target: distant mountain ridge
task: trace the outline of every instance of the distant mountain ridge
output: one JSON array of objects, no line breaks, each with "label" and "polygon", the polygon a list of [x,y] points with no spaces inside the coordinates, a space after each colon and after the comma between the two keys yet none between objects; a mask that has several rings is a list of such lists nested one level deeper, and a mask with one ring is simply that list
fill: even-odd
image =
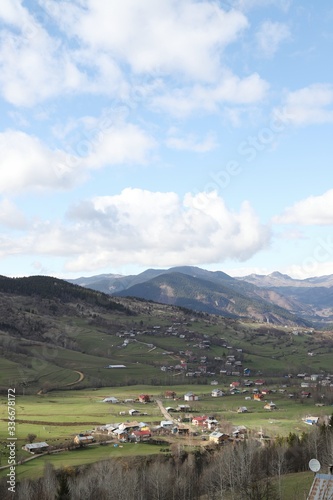
[{"label": "distant mountain ridge", "polygon": [[149,269],[137,275],[122,276],[116,275],[101,275],[88,278],[81,278],[69,281],[112,295],[136,297],[154,301],[186,307],[198,311],[238,318],[244,318],[281,324],[305,324],[326,325],[333,321],[333,276],[327,276],[298,280],[284,274],[277,272],[266,275],[253,274],[248,276],[234,278],[221,271],[209,271],[193,266],[180,266],[167,269]]}]

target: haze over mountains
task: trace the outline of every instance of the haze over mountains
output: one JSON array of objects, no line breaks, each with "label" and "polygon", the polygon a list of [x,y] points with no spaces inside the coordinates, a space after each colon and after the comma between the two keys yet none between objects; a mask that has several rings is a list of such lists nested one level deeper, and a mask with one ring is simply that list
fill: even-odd
[{"label": "haze over mountains", "polygon": [[279,324],[296,324],[326,326],[333,321],[333,276],[325,276],[298,280],[277,272],[265,276],[253,274],[245,277],[234,278],[223,272],[219,271],[212,272],[197,267],[183,266],[163,270],[159,269],[149,269],[137,275],[124,276],[120,275],[106,274],[72,280],[68,280],[76,284],[112,295],[137,297],[158,302],[186,307],[198,311],[238,318],[247,318]]}]

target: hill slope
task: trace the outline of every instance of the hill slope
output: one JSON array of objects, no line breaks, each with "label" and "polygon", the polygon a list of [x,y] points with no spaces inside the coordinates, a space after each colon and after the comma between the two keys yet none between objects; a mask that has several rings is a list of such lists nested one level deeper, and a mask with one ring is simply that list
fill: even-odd
[{"label": "hill slope", "polygon": [[[200,376],[200,383],[208,383],[209,376],[220,377],[220,370],[228,370],[226,363],[227,356],[232,354],[254,373],[261,372],[268,376],[281,376],[286,373],[312,369],[330,370],[333,345],[328,334],[316,332],[307,328],[297,328],[298,336],[294,336],[295,328],[278,327],[273,324],[243,321],[191,310],[183,307],[206,303],[208,310],[223,306],[230,315],[248,313],[253,303],[234,290],[203,279],[180,273],[169,272],[144,283],[151,292],[151,281],[155,284],[154,296],[159,292],[166,300],[179,302],[183,308],[133,298],[113,297],[50,277],[12,278],[0,277],[0,354],[1,358],[0,389],[6,392],[8,387],[16,387],[19,393],[45,391],[62,388],[112,386],[132,384],[171,385],[189,383],[188,371],[196,374],[193,383]],[[267,304],[258,300],[257,307],[263,315]],[[277,308],[270,311],[270,315],[283,313]],[[205,360],[205,372],[200,372],[203,356]],[[186,372],[178,367],[185,359]],[[309,359],[308,350],[316,355]],[[214,276],[218,279],[229,279],[222,276]],[[246,288],[252,285],[242,284]]]},{"label": "hill slope", "polygon": [[260,297],[255,286],[245,283],[240,283],[224,273],[213,273],[195,268],[186,268],[186,275],[183,268],[179,269],[183,272],[172,272],[180,268],[174,268],[173,271],[169,271],[143,283],[135,285],[117,293],[118,296],[131,296],[189,308],[194,310],[236,318],[248,318],[262,322],[270,322],[276,324],[299,324],[306,325],[306,323],[281,307],[264,300]]},{"label": "hill slope", "polygon": [[[181,266],[163,270],[149,269],[135,276],[103,275],[80,279],[71,281],[90,288],[103,291],[112,295],[127,296],[136,296],[165,303],[185,304],[194,309],[229,316],[255,318],[263,321],[267,320],[276,322],[292,321],[302,324],[312,324],[319,327],[329,327],[333,320],[333,276],[326,276],[297,280],[278,272],[267,275],[252,275],[238,278],[234,278],[220,271],[211,272],[194,266]],[[173,273],[177,273],[181,290],[177,291],[178,285],[174,278],[167,294],[168,282],[162,290],[158,282],[151,281],[158,277],[165,276]],[[215,296],[203,290],[200,294],[201,280],[212,283],[218,287],[214,289]],[[180,275],[188,276],[198,280],[196,285],[192,282],[185,294]],[[233,297],[232,293],[236,295],[242,304],[232,305]],[[193,287],[199,292],[193,296]],[[246,301],[248,306],[243,308]],[[271,317],[265,314],[272,313]],[[228,307],[222,306],[228,303]],[[224,301],[219,300],[222,296]]]}]

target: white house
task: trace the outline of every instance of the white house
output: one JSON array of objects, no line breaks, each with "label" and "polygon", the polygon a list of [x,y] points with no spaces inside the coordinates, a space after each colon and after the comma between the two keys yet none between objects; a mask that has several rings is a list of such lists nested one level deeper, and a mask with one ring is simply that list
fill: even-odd
[{"label": "white house", "polygon": [[191,391],[187,393],[184,396],[184,400],[187,401],[195,401],[199,400],[199,397],[192,392]]},{"label": "white house", "polygon": [[211,395],[213,397],[222,397],[224,394],[222,390],[217,388],[212,390]]},{"label": "white house", "polygon": [[160,426],[165,429],[172,429],[174,427],[174,423],[171,421],[165,420],[160,422]]},{"label": "white house", "polygon": [[113,397],[108,397],[104,398],[102,402],[107,403],[117,403],[119,402],[117,398]]}]

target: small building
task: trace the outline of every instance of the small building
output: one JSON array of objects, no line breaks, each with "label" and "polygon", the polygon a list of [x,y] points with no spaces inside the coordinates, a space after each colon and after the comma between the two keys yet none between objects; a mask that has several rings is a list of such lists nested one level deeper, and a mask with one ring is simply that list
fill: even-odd
[{"label": "small building", "polygon": [[212,390],[211,395],[213,397],[220,397],[224,396],[224,394],[222,390],[217,388],[216,388]]},{"label": "small building", "polygon": [[147,403],[151,401],[150,398],[150,396],[146,394],[140,394],[139,397],[139,402],[143,403]]},{"label": "small building", "polygon": [[167,420],[165,420],[160,422],[160,426],[164,429],[169,429],[171,430],[174,426],[174,425],[173,421]]},{"label": "small building", "polygon": [[25,445],[24,445],[23,449],[33,454],[43,453],[44,452],[48,451],[49,447],[49,445],[45,442],[39,442],[35,443],[29,443]]},{"label": "small building", "polygon": [[260,393],[256,393],[253,395],[253,399],[256,401],[261,401],[263,399],[263,395]]},{"label": "small building", "polygon": [[95,442],[95,437],[90,434],[79,434],[74,437],[74,443],[82,446],[83,445]]},{"label": "small building", "polygon": [[113,397],[107,397],[105,398],[104,398],[102,402],[107,403],[112,403],[114,404],[119,402],[117,398]]},{"label": "small building", "polygon": [[199,400],[199,397],[197,395],[190,391],[191,392],[186,393],[184,396],[184,400],[187,401],[195,401]]},{"label": "small building", "polygon": [[168,399],[174,399],[176,396],[176,392],[171,390],[167,390],[165,393],[165,398]]},{"label": "small building", "polygon": [[177,411],[182,412],[186,412],[191,410],[191,409],[190,405],[181,404],[177,406]]},{"label": "small building", "polygon": [[329,474],[323,474],[317,473],[314,478],[310,491],[307,497],[307,500],[318,500],[329,499],[333,498],[333,471],[330,466],[329,470]]},{"label": "small building", "polygon": [[132,430],[139,430],[140,426],[139,422],[135,421],[131,421],[133,422],[126,422],[122,423],[117,427],[121,430],[128,432]]},{"label": "small building", "polygon": [[125,430],[123,430],[119,428],[113,432],[113,435],[121,442],[127,442],[128,440],[128,432]]},{"label": "small building", "polygon": [[129,435],[129,439],[132,441],[139,442],[144,442],[149,441],[151,437],[151,433],[150,430],[137,430],[139,431],[134,431]]},{"label": "small building", "polygon": [[192,424],[198,426],[205,426],[207,423],[207,416],[197,416],[192,419]]},{"label": "small building", "polygon": [[209,436],[209,441],[214,443],[217,444],[221,444],[224,442],[229,440],[229,435],[218,431],[213,431]]},{"label": "small building", "polygon": [[269,403],[268,403],[264,405],[264,409],[269,410],[273,410],[277,409],[276,404],[272,402],[271,402]]},{"label": "small building", "polygon": [[308,416],[304,418],[303,417],[303,422],[309,425],[318,425],[319,419],[319,417],[316,417]]},{"label": "small building", "polygon": [[142,413],[139,410],[135,409],[131,409],[128,411],[129,415],[133,416],[135,415],[139,415]]}]

